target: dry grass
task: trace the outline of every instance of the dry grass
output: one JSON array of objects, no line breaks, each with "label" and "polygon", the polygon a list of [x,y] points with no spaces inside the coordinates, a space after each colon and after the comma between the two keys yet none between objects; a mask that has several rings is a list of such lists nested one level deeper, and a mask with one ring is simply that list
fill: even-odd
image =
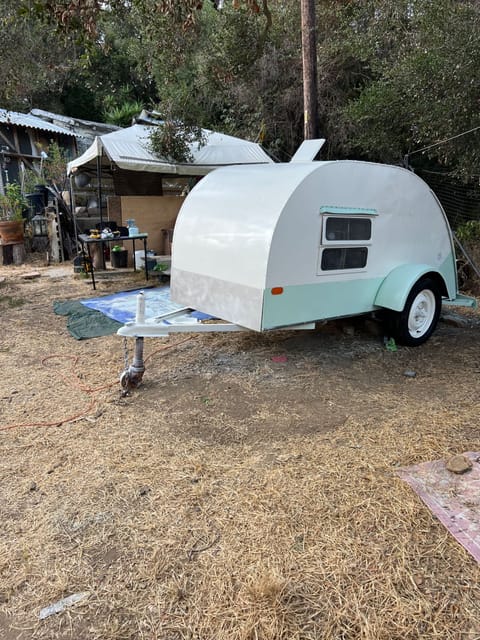
[{"label": "dry grass", "polygon": [[[0,432],[0,638],[147,640],[407,640],[411,639],[474,640],[480,637],[480,570],[471,557],[458,545],[395,473],[398,467],[479,448],[477,393],[478,329],[443,328],[425,348],[388,354],[372,336],[344,337],[331,327],[315,335],[280,334],[197,337],[151,357],[143,389],[122,400],[115,386],[88,392],[114,381],[122,365],[120,342],[115,336],[76,343],[65,331],[65,319],[52,315],[51,300],[91,295],[88,284],[72,278],[21,282],[18,270],[4,270],[3,294],[28,300],[21,308],[2,308],[3,326],[9,327],[0,341],[2,425],[52,421],[85,412],[77,421],[54,427],[26,427]],[[69,594],[90,591],[90,597],[59,615],[38,621],[39,609]],[[71,372],[71,355],[81,357],[74,371],[81,376],[81,388]],[[417,379],[403,378],[404,368],[415,368]],[[161,342],[147,341],[147,354],[161,346]],[[287,363],[276,364],[271,357],[286,353]]]}]

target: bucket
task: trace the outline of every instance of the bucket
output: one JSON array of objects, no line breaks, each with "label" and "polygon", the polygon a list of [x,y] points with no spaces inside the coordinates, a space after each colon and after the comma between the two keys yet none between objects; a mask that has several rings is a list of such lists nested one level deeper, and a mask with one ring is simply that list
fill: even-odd
[{"label": "bucket", "polygon": [[[135,265],[137,269],[145,269],[145,254],[144,250],[135,251]],[[155,267],[156,263],[154,251],[150,250],[147,250],[147,270],[150,271]]]},{"label": "bucket", "polygon": [[110,256],[111,266],[114,268],[126,268],[128,264],[128,249],[124,248],[116,251],[111,251]]},{"label": "bucket", "polygon": [[137,268],[144,268],[144,262],[145,254],[143,249],[135,251],[135,264]]},{"label": "bucket", "polygon": [[147,271],[152,271],[156,265],[157,264],[155,259],[153,258],[149,258],[147,255]]}]

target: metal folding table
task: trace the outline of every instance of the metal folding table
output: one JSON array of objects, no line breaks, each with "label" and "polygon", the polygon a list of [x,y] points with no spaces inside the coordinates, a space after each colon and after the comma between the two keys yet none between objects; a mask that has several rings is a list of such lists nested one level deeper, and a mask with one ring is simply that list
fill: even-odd
[{"label": "metal folding table", "polygon": [[139,240],[143,241],[145,269],[145,277],[148,281],[147,250],[147,243],[148,233],[139,233],[139,234],[124,236],[119,236],[111,238],[93,238],[85,234],[79,234],[78,238],[82,244],[83,253],[85,254],[85,248],[86,246],[88,257],[88,265],[84,265],[85,271],[90,273],[94,291],[96,289],[95,278],[90,248],[93,244],[102,244],[102,254],[103,252],[103,245],[113,243],[117,244],[132,241],[133,263],[134,270],[136,270],[135,249],[135,241]]}]

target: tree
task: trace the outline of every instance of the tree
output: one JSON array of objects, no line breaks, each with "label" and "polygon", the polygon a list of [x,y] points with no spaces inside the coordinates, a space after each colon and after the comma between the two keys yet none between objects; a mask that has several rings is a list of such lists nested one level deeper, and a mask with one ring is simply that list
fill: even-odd
[{"label": "tree", "polygon": [[138,114],[141,109],[155,103],[157,95],[156,85],[147,61],[141,35],[142,24],[137,13],[120,10],[115,12],[101,12],[98,23],[99,41],[95,43],[91,42],[83,47],[83,54],[74,68],[62,94],[62,101],[65,112],[71,115],[92,120],[105,120],[121,126],[131,125],[132,116]]},{"label": "tree", "polygon": [[192,154],[190,145],[195,142],[200,149],[206,142],[205,136],[201,128],[195,125],[187,125],[177,121],[171,117],[166,117],[153,127],[149,139],[149,148],[152,153],[172,163],[185,163],[192,162],[194,158]]},{"label": "tree", "polygon": [[[202,9],[206,6],[212,6],[216,9],[222,8],[225,4],[224,0],[211,0],[205,3],[201,0],[158,0],[154,4],[149,0],[36,0],[20,0],[21,5],[29,9],[32,3],[36,11],[52,18],[55,23],[61,26],[64,30],[79,32],[94,40],[98,37],[98,23],[99,17],[106,12],[127,11],[138,9],[159,15],[169,16],[185,30],[194,26]],[[232,6],[236,9],[244,6],[254,14],[264,13],[268,23],[270,16],[268,0],[230,0]]]},{"label": "tree", "polygon": [[[349,50],[360,61],[369,77],[353,94],[348,102],[340,108],[337,132],[343,129],[342,146],[347,153],[359,153],[371,159],[401,163],[405,154],[474,128],[478,125],[478,83],[476,79],[480,65],[480,16],[478,3],[452,0],[404,0],[394,4],[385,1],[370,10],[358,2],[355,11],[344,14],[344,33],[349,30]],[[478,135],[457,138],[448,144],[432,147],[429,156],[465,175],[477,173],[480,157]]]},{"label": "tree", "polygon": [[164,15],[155,23],[151,15],[148,33],[143,36],[146,48],[151,52],[152,70],[162,100],[157,110],[170,113],[185,122],[252,139],[258,139],[277,155],[289,157],[302,137],[301,66],[300,27],[298,5],[295,0],[276,1],[268,22],[264,15],[255,13],[243,5],[236,9],[230,3],[224,5],[222,11],[215,11],[210,3],[199,13],[195,27],[186,31],[179,29],[173,16]]},{"label": "tree", "polygon": [[[83,26],[78,22],[75,28],[62,28],[53,18],[53,13],[47,10],[51,3],[32,0],[0,0],[0,62],[2,70],[0,77],[0,107],[24,112],[35,107],[92,120],[102,120],[106,112],[128,103],[137,102],[147,105],[155,101],[156,94],[155,83],[143,64],[137,26],[130,16],[124,4],[114,11],[99,10],[96,24],[98,39],[88,41],[80,36]],[[82,2],[82,7],[91,7],[91,2]]]},{"label": "tree", "polygon": [[[288,159],[303,138],[302,72],[300,8],[298,0],[204,0],[87,0],[19,0],[21,8],[28,8],[30,19],[57,25],[69,47],[75,38],[73,57],[65,56],[69,79],[58,73],[61,102],[69,114],[100,117],[107,112],[128,122],[130,105],[140,103],[174,115],[177,120],[261,141],[277,158]],[[478,133],[472,133],[436,147],[431,144],[477,127],[478,97],[477,71],[480,61],[479,5],[477,0],[379,0],[373,3],[362,0],[316,1],[317,88],[318,124],[327,144],[322,151],[324,157],[360,157],[400,164],[407,153],[429,146],[429,156],[462,174],[478,173]],[[15,0],[0,0],[11,12]],[[24,95],[20,86],[12,94]]]},{"label": "tree", "polygon": [[[202,2],[198,0],[164,0],[154,3],[147,0],[135,0],[129,3],[113,0],[108,3],[58,0],[43,1],[44,11],[54,18],[66,31],[79,29],[94,45],[99,39],[102,15],[122,11],[128,3],[129,20],[135,20],[145,49],[151,54],[145,61],[146,67],[156,79],[158,94],[163,98],[158,110],[175,111],[178,119],[207,126],[220,126],[232,133],[263,138],[277,153],[290,155],[298,144],[299,118],[303,118],[303,110],[297,95],[301,88],[300,28],[298,2],[294,0],[278,0],[273,4],[265,0],[234,0]],[[266,77],[271,66],[277,87]],[[281,32],[287,47],[277,37]],[[311,104],[316,104],[312,94]],[[293,34],[294,25],[298,30]]]},{"label": "tree", "polygon": [[46,108],[59,105],[57,97],[62,91],[77,57],[77,48],[72,38],[58,35],[51,29],[46,29],[42,16],[34,10],[24,11],[25,7],[14,0],[0,0],[0,98],[0,107],[15,110],[28,110],[34,106]]}]

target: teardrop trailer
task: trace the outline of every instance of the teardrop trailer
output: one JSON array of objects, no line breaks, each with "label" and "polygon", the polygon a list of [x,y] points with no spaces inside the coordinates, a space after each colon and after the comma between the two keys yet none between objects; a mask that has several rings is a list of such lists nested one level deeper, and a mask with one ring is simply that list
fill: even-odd
[{"label": "teardrop trailer", "polygon": [[[288,164],[233,166],[217,169],[201,180],[187,197],[180,211],[174,230],[171,275],[171,299],[184,307],[177,312],[145,320],[141,295],[138,301],[136,319],[119,329],[118,335],[137,338],[134,361],[121,375],[122,387],[136,387],[143,376],[143,337],[165,337],[174,332],[251,330],[259,332],[284,328],[312,329],[318,321],[383,311],[388,319],[390,335],[403,345],[416,346],[423,344],[435,330],[443,302],[475,307],[475,300],[458,294],[456,264],[453,237],[446,215],[432,190],[413,172],[399,167],[358,161],[312,161],[323,141],[306,141]],[[196,310],[227,321],[219,324],[185,324],[174,319]]]}]

